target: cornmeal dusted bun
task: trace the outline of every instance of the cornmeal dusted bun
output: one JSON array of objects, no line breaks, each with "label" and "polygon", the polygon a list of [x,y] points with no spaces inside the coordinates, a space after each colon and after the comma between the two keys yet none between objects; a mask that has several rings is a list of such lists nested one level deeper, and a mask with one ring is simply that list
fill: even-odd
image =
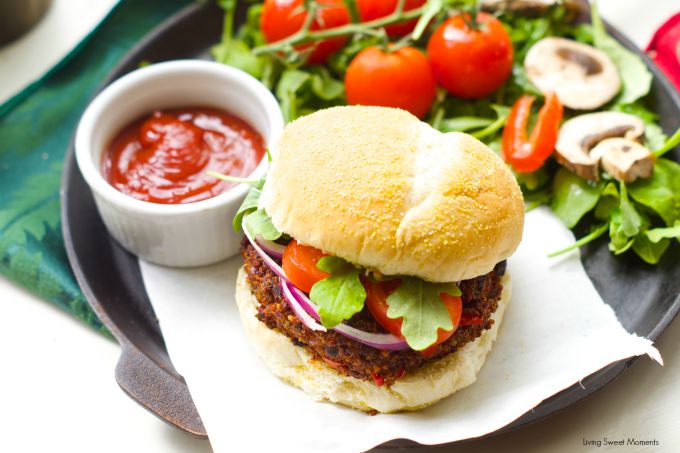
[{"label": "cornmeal dusted bun", "polygon": [[304,243],[362,266],[375,269],[386,275],[411,275],[435,282],[453,282],[489,273],[496,264],[511,255],[520,242],[523,227],[524,207],[521,192],[513,176],[499,157],[477,139],[462,133],[442,134],[403,110],[378,107],[346,106],[322,110],[298,119],[288,125],[272,151],[275,156],[260,201],[277,228]]},{"label": "cornmeal dusted bun", "polygon": [[246,280],[246,273],[242,267],[239,272],[236,290],[236,298],[242,322],[247,336],[271,372],[287,382],[300,388],[318,400],[327,400],[365,411],[392,412],[418,410],[430,405],[473,383],[494,342],[510,297],[510,282],[507,276],[503,280],[503,295],[493,316],[495,321],[491,329],[485,330],[479,338],[455,352],[435,361],[431,362],[398,380],[390,386],[377,387],[374,383],[339,374],[324,362],[314,358],[307,348],[297,346],[286,336],[279,331],[270,329],[256,318],[258,303]]}]

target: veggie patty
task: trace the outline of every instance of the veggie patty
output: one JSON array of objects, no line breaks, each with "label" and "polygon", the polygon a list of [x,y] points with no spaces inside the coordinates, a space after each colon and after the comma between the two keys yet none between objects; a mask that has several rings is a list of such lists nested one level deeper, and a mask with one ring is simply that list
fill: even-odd
[{"label": "veggie patty", "polygon": [[[480,336],[484,330],[491,328],[494,322],[490,318],[496,309],[502,293],[501,279],[505,273],[506,261],[501,261],[489,274],[459,282],[462,293],[463,315],[481,320],[478,324],[460,326],[450,338],[438,345],[427,357],[421,353],[410,349],[394,351],[375,349],[348,338],[334,331],[314,331],[306,327],[289,307],[280,289],[279,279],[260,257],[245,238],[241,247],[248,283],[259,304],[257,317],[271,329],[275,329],[289,337],[294,344],[306,348],[318,359],[323,360],[341,374],[364,380],[373,381],[378,385],[391,385],[397,379],[431,361],[439,359],[457,350]],[[373,318],[365,306],[362,311],[354,316],[346,323],[365,332],[386,332]]]}]

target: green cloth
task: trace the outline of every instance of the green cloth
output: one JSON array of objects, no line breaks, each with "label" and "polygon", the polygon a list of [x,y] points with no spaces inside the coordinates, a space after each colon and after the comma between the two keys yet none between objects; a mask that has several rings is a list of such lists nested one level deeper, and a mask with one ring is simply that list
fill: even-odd
[{"label": "green cloth", "polygon": [[109,16],[68,59],[60,64],[27,93],[11,100],[11,105],[0,106],[0,238],[0,273],[45,299],[72,313],[96,329],[105,331],[100,321],[88,305],[73,275],[68,263],[61,230],[59,193],[64,156],[71,136],[83,111],[96,88],[124,54],[141,38],[164,19],[189,2],[188,0],[122,0]]}]

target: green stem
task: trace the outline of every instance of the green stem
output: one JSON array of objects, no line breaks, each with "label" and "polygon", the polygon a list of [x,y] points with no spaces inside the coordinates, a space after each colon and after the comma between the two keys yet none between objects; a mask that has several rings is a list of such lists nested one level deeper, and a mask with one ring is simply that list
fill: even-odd
[{"label": "green stem", "polygon": [[221,174],[210,170],[205,172],[209,175],[221,180],[241,184],[247,184],[252,186],[258,184],[260,180],[244,178]]},{"label": "green stem", "polygon": [[652,153],[658,158],[662,156],[667,152],[676,147],[680,142],[680,127],[664,144],[662,147]]},{"label": "green stem", "polygon": [[358,23],[360,22],[360,18],[357,5],[357,1],[355,0],[343,0],[343,2],[347,8],[351,23]]},{"label": "green stem", "polygon": [[253,54],[256,55],[279,52],[289,47],[325,39],[341,37],[365,32],[367,29],[380,28],[397,23],[407,21],[419,17],[423,12],[428,4],[419,8],[406,11],[402,11],[405,0],[400,0],[395,12],[385,17],[362,23],[351,23],[343,26],[327,29],[310,31],[309,28],[313,19],[313,15],[309,14],[314,8],[309,11],[306,20],[307,27],[303,26],[299,31],[285,39],[269,44],[253,48]]},{"label": "green stem", "polygon": [[235,5],[230,2],[225,2],[225,13],[223,21],[223,29],[222,33],[221,42],[225,45],[228,54],[231,42],[233,35],[233,27],[234,9]]},{"label": "green stem", "polygon": [[563,254],[572,250],[580,247],[596,239],[606,232],[609,227],[609,223],[605,223],[591,232],[591,233],[583,237],[578,240],[573,244],[563,249],[550,253],[548,257],[552,258]]},{"label": "green stem", "polygon": [[476,138],[481,140],[481,139],[493,134],[499,130],[505,125],[507,118],[506,116],[499,116],[493,123],[481,130],[473,133],[471,135]]}]

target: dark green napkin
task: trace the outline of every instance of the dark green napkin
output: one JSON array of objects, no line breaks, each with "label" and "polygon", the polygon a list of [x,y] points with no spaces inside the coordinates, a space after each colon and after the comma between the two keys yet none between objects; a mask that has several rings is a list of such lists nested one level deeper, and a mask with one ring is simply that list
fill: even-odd
[{"label": "dark green napkin", "polygon": [[116,63],[142,36],[168,16],[187,4],[188,0],[122,0],[98,29],[63,62],[38,83],[0,107],[0,272],[40,296],[69,311],[95,328],[104,331],[102,324],[88,305],[75,280],[67,260],[61,231],[59,190],[64,156],[71,136],[83,111],[96,88]]}]

